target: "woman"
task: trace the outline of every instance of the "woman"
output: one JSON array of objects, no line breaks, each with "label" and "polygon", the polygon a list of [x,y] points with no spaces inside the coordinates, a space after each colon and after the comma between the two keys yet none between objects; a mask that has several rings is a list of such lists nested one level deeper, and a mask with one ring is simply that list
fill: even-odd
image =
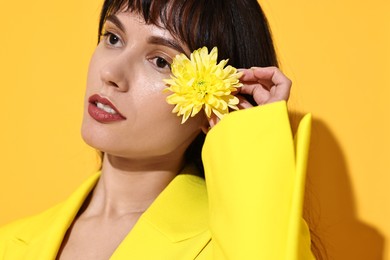
[{"label": "woman", "polygon": [[[65,202],[37,216],[8,225],[0,231],[0,255],[5,259],[242,259],[312,259],[309,231],[300,216],[307,142],[307,127],[295,153],[284,100],[288,99],[291,83],[276,67],[277,60],[266,20],[256,0],[227,0],[221,1],[177,0],[169,1],[105,0],[101,16],[99,31],[99,43],[91,60],[88,76],[82,134],[88,144],[103,152],[101,171],[89,179]],[[202,46],[219,48],[219,59],[229,59],[229,64],[242,69],[240,81],[243,85],[235,94],[239,99],[238,107],[242,110],[228,115],[220,122],[214,114],[210,119],[201,112],[181,124],[181,119],[171,112],[173,107],[166,102],[167,94],[162,92],[168,86],[162,81],[171,75],[170,66],[175,56],[181,53],[189,54]],[[204,132],[208,136],[202,151],[207,185],[202,177],[203,169],[200,160],[200,152],[204,139]],[[256,104],[265,106],[246,110]]]}]

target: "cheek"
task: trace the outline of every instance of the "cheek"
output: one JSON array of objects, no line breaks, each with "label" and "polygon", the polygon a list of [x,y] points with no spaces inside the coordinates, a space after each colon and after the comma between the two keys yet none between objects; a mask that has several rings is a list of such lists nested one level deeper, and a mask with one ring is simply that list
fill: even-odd
[{"label": "cheek", "polygon": [[158,97],[162,100],[165,101],[167,94],[162,91],[166,88],[165,82],[164,84],[163,79],[168,78],[168,76],[164,76],[164,74],[160,74],[160,75],[157,74],[153,75],[153,73],[148,73],[149,71],[147,70],[144,76],[139,78],[139,84],[142,85],[142,91],[144,96],[154,96]]},{"label": "cheek", "polygon": [[129,90],[127,94],[127,101],[122,105],[128,107],[130,116],[132,114],[137,115],[136,121],[141,120],[143,121],[149,119],[149,123],[153,125],[153,121],[155,125],[160,123],[160,121],[166,121],[168,125],[172,121],[177,121],[178,118],[171,112],[174,107],[166,102],[166,97],[170,94],[163,91],[167,86],[162,80],[170,76],[146,70],[139,73],[136,79],[135,78],[131,81]]},{"label": "cheek", "polygon": [[168,78],[168,75],[152,75],[154,74],[140,78],[137,85],[143,84],[143,88],[137,90],[135,86],[131,91],[130,96],[134,96],[134,108],[141,113],[133,113],[137,115],[134,121],[136,128],[142,133],[144,133],[148,141],[154,141],[158,140],[166,145],[181,143],[193,138],[193,135],[199,133],[202,126],[206,125],[207,121],[203,112],[201,112],[196,116],[187,121],[185,124],[181,124],[182,117],[172,112],[174,105],[169,104],[165,101],[167,97],[173,93],[162,91],[167,87],[163,81],[164,78]]},{"label": "cheek", "polygon": [[181,119],[182,118],[171,112],[174,106],[169,104],[165,101],[167,95],[160,92],[158,95],[148,96],[146,100],[139,99],[139,102],[136,107],[141,110],[139,116],[128,122],[128,129],[131,129],[131,132],[127,132],[123,131],[122,133],[127,136],[127,144],[129,148],[136,146],[139,152],[147,153],[151,153],[154,155],[171,154],[177,151],[184,152],[190,144],[199,133],[202,125],[205,121],[201,114],[189,120],[184,124],[181,124]]},{"label": "cheek", "polygon": [[91,87],[95,87],[98,86],[99,74],[99,68],[98,70],[99,60],[100,60],[97,56],[96,50],[95,52],[91,58],[88,69],[87,78],[86,89],[87,93],[88,91]]},{"label": "cheek", "polygon": [[85,142],[93,147],[106,152],[126,157],[147,156],[153,156],[166,154],[170,154],[177,150],[183,153],[200,131],[201,127],[206,121],[203,113],[199,113],[196,117],[192,118],[182,125],[181,118],[172,112],[174,106],[166,103],[166,97],[172,93],[162,91],[167,87],[163,81],[164,78],[169,78],[169,75],[165,75],[154,71],[149,71],[146,66],[140,67],[135,66],[128,77],[129,89],[125,92],[116,92],[117,103],[120,108],[125,114],[127,120],[119,124],[106,125],[95,122],[88,114],[87,109],[88,103],[87,99],[94,92],[98,92],[106,87],[101,84],[99,70],[99,66],[104,60],[95,53],[89,65],[84,116],[82,127],[82,135]]}]

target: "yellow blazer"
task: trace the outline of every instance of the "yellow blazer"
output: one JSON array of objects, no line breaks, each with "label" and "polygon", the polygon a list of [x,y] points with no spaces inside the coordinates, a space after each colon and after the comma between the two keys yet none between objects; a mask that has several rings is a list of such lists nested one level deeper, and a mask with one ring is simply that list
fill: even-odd
[{"label": "yellow blazer", "polygon": [[[278,102],[272,104],[236,112],[229,114],[208,133],[202,154],[206,175],[206,181],[196,175],[196,169],[192,166],[186,167],[164,190],[140,218],[132,230],[118,247],[110,259],[199,259],[231,259],[235,260],[260,259],[272,260],[285,259],[314,259],[310,250],[310,236],[307,226],[301,217],[306,165],[310,131],[310,115],[306,116],[301,122],[294,145],[285,102]],[[64,202],[39,215],[15,222],[0,229],[0,259],[16,260],[21,259],[55,259],[63,238],[81,206],[88,195],[95,186],[101,173],[97,173],[90,178]]]}]

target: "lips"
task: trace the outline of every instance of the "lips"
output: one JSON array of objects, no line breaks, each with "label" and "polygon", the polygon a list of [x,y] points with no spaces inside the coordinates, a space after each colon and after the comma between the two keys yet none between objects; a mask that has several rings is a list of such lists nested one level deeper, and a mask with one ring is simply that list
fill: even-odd
[{"label": "lips", "polygon": [[88,112],[90,116],[99,122],[106,123],[124,120],[126,120],[126,116],[125,118],[114,105],[106,98],[102,97],[97,94],[94,94],[88,99],[89,103],[88,108]]}]

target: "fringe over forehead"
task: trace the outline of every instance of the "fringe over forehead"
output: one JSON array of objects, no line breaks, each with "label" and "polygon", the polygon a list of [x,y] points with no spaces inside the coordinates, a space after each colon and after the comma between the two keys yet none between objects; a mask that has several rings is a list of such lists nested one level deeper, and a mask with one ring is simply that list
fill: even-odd
[{"label": "fringe over forehead", "polygon": [[[213,47],[217,46],[219,51],[219,60],[224,59],[229,59],[229,64],[238,67],[265,66],[277,66],[277,62],[267,21],[256,0],[105,0],[102,10],[99,25],[99,40],[102,33],[105,21],[108,16],[122,11],[126,11],[138,14],[143,18],[146,24],[151,24],[168,30],[177,39],[188,46],[191,51],[206,46],[209,50]],[[248,42],[257,49],[249,48]]]}]

